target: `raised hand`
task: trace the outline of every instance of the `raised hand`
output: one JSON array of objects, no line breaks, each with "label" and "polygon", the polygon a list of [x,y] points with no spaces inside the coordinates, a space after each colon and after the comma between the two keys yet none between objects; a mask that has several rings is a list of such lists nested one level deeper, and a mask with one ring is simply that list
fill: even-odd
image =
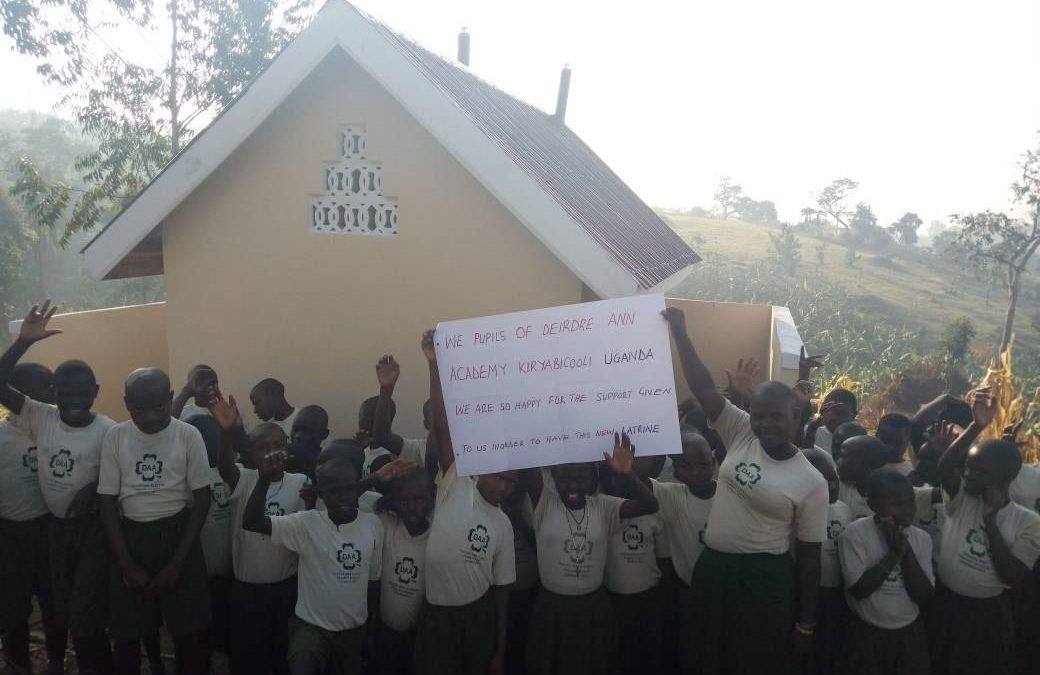
[{"label": "raised hand", "polygon": [[633,466],[635,447],[633,446],[627,433],[623,433],[619,434],[615,431],[614,440],[615,440],[613,454],[604,453],[604,458],[610,470],[614,473],[620,475],[631,475]]},{"label": "raised hand", "polygon": [[972,409],[973,419],[978,426],[984,428],[988,426],[993,420],[997,412],[997,402],[993,395],[991,387],[982,387],[969,392],[968,399]]},{"label": "raised hand", "polygon": [[684,313],[679,308],[669,306],[662,311],[662,315],[668,324],[672,332],[676,335],[685,335],[687,331]]},{"label": "raised hand", "polygon": [[235,400],[233,396],[229,396],[226,401],[218,390],[214,390],[213,395],[209,402],[208,408],[211,414],[224,431],[230,431],[237,427],[241,422],[241,416]]},{"label": "raised hand", "polygon": [[958,435],[957,429],[953,423],[943,423],[937,427],[933,435],[929,440],[929,447],[940,455],[946,451],[952,444]]},{"label": "raised hand", "polygon": [[388,482],[399,477],[409,475],[418,469],[419,465],[411,460],[398,458],[384,465],[379,469],[372,473],[382,482]]},{"label": "raised hand", "polygon": [[823,361],[824,355],[807,355],[804,345],[800,348],[799,367],[799,380],[808,380],[812,370],[823,366]]},{"label": "raised hand", "polygon": [[18,339],[24,342],[33,343],[62,332],[61,330],[47,328],[48,323],[57,310],[57,305],[51,305],[49,298],[41,306],[34,304],[22,322]]},{"label": "raised hand", "polygon": [[735,372],[725,371],[728,381],[728,388],[734,392],[749,398],[753,384],[760,372],[760,368],[757,360],[753,358],[739,360]]},{"label": "raised hand", "polygon": [[400,375],[400,367],[392,355],[384,355],[379,361],[376,366],[376,372],[378,381],[381,387],[386,388],[394,388]]},{"label": "raised hand", "polygon": [[1024,423],[1024,419],[1019,419],[1018,421],[1007,424],[1003,430],[1001,439],[1013,443],[1020,446],[1024,443],[1018,441],[1018,435]]},{"label": "raised hand", "polygon": [[284,450],[276,450],[269,453],[262,458],[258,467],[258,471],[260,475],[270,481],[281,474],[288,458],[288,453]]},{"label": "raised hand", "polygon": [[434,340],[435,331],[432,329],[428,329],[423,333],[421,341],[421,347],[425,357],[431,363],[436,363],[437,358]]}]

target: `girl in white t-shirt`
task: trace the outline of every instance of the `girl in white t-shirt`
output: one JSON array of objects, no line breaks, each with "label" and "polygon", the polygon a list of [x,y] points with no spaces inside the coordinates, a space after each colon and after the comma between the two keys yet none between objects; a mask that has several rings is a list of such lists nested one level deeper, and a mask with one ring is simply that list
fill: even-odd
[{"label": "girl in white t-shirt", "polygon": [[552,467],[545,475],[538,469],[526,471],[527,486],[534,508],[533,519],[542,587],[535,605],[527,651],[527,672],[531,674],[582,673],[594,674],[613,672],[616,665],[615,621],[609,597],[602,587],[606,565],[609,539],[620,534],[623,521],[658,512],[658,503],[648,485],[636,478],[633,472],[634,449],[627,434],[616,435],[613,455],[605,455],[607,468],[621,479],[632,498],[624,499],[595,492],[596,468],[593,464],[565,464]]},{"label": "girl in white t-shirt", "polygon": [[867,477],[875,470],[883,467],[888,461],[890,450],[880,439],[869,436],[855,436],[845,441],[842,446],[841,456],[837,465],[837,474],[840,480],[839,489],[839,499],[848,506],[854,519],[873,515],[867,503],[865,484]]}]

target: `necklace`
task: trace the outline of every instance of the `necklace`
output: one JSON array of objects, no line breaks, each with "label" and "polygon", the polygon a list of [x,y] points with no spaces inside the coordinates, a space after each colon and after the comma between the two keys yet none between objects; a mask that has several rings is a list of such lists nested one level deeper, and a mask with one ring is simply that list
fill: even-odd
[{"label": "necklace", "polygon": [[588,507],[588,502],[586,497],[586,501],[581,511],[581,516],[577,517],[570,509],[565,506],[565,512],[567,515],[567,522],[568,528],[572,537],[585,534],[583,531],[587,525]]},{"label": "necklace", "polygon": [[[269,488],[267,499],[269,501],[273,500],[279,494],[283,487],[285,482],[284,475],[281,481],[277,481],[277,488],[272,493]],[[273,484],[270,486],[273,487]]]}]

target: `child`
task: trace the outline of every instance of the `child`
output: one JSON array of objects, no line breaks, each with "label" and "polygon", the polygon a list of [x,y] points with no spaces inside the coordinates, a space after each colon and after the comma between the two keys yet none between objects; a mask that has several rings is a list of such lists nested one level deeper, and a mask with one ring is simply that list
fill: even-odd
[{"label": "child", "polygon": [[440,466],[434,512],[427,544],[426,601],[420,615],[416,636],[415,671],[421,675],[483,675],[489,670],[504,672],[509,587],[516,579],[512,526],[499,505],[513,490],[517,481],[517,472],[505,472],[470,478],[457,475],[441,389],[432,329],[423,335],[422,348],[429,365],[430,391],[434,414],[433,425]]},{"label": "child", "polygon": [[[698,559],[690,582],[695,590],[692,634],[699,636],[702,647],[692,668],[707,672],[755,672],[778,668],[790,646],[799,657],[808,654],[815,629],[821,543],[826,540],[827,508],[827,484],[793,443],[798,431],[799,411],[793,391],[779,382],[765,382],[752,392],[749,414],[738,409],[720,395],[712,377],[691,343],[682,311],[670,306],[663,311],[680,357],[686,381],[726,445],[728,454],[719,471],[719,485],[705,534],[706,547]],[[796,538],[794,562],[789,554],[792,538]]]},{"label": "child", "polygon": [[377,378],[380,386],[380,393],[374,408],[370,428],[374,447],[386,449],[392,455],[409,460],[425,467],[435,469],[428,461],[427,446],[429,432],[432,426],[432,408],[429,399],[425,402],[422,409],[424,426],[428,435],[422,438],[404,439],[391,431],[394,415],[394,410],[392,397],[400,374],[400,367],[392,355],[384,355],[376,365]]},{"label": "child", "polygon": [[913,465],[905,455],[910,443],[912,427],[911,421],[907,416],[900,413],[890,413],[882,416],[879,421],[875,435],[880,440],[890,449],[890,455],[886,467],[897,471],[907,477],[913,470]]},{"label": "child", "polygon": [[[38,478],[37,449],[29,436],[4,419],[0,424],[0,638],[3,644],[3,653],[10,664],[27,672],[30,667],[29,639],[30,635],[29,623],[34,595],[41,610],[48,658],[53,669],[64,662],[66,632],[55,621],[50,589],[47,535],[50,517],[40,489]],[[9,385],[32,400],[45,404],[53,404],[53,372],[40,364],[26,363],[15,366],[11,371]]]},{"label": "child", "polygon": [[983,429],[991,423],[996,411],[996,403],[987,387],[975,391],[970,397],[974,419],[943,455],[939,463],[941,482],[947,500],[938,570],[942,585],[936,599],[932,655],[934,667],[939,673],[1011,673],[1014,669],[1014,624],[1009,594],[1019,592],[1040,555],[1040,516],[1011,501],[1007,490],[1023,464],[1018,449],[1013,442],[995,439],[972,445]]},{"label": "child", "polygon": [[287,437],[291,432],[292,427],[297,411],[285,398],[285,387],[279,380],[272,378],[265,378],[255,385],[250,393],[250,400],[253,406],[255,415],[261,422],[271,422],[280,427]]},{"label": "child", "polygon": [[253,533],[270,537],[272,543],[299,555],[298,598],[289,631],[288,666],[293,675],[316,675],[327,672],[345,675],[361,673],[365,627],[370,613],[377,611],[382,564],[383,528],[377,516],[360,512],[357,507],[358,477],[350,463],[340,460],[326,461],[317,468],[315,488],[328,510],[306,510],[287,515],[267,515],[269,488],[276,478],[282,478],[286,454],[284,449],[266,455],[260,462],[259,476],[246,503],[242,526]]},{"label": "child", "polygon": [[[380,620],[375,657],[380,675],[407,675],[412,672],[412,655],[414,651],[416,625],[425,592],[426,576],[426,547],[434,500],[434,482],[422,468],[393,479],[385,488],[385,494],[375,506],[383,525],[384,537],[380,594]],[[408,460],[398,460],[399,464]]]},{"label": "child", "polygon": [[46,326],[57,309],[47,301],[42,307],[34,305],[23,321],[18,337],[0,358],[0,403],[12,413],[7,420],[26,434],[36,446],[37,476],[43,499],[52,516],[48,532],[48,552],[55,623],[71,635],[80,669],[105,672],[112,669],[111,652],[106,632],[107,588],[109,573],[109,558],[103,530],[96,512],[95,492],[98,478],[103,437],[114,421],[91,410],[99,390],[92,368],[80,361],[65,361],[54,372],[54,405],[34,401],[8,385],[13,367],[33,343],[61,332]]},{"label": "child", "polygon": [[531,619],[540,584],[535,535],[531,525],[533,517],[533,507],[525,486],[512,492],[503,503],[502,508],[509,518],[513,531],[516,579],[509,592],[508,640],[506,648],[506,672],[511,675],[523,675],[525,671],[525,659],[527,640],[531,625]]},{"label": "child", "polygon": [[848,422],[838,426],[831,437],[831,444],[829,448],[822,448],[835,460],[835,467],[841,456],[841,448],[845,441],[856,436],[869,436],[868,431],[860,425],[854,422]]},{"label": "child", "polygon": [[671,456],[676,483],[652,481],[653,490],[659,504],[659,516],[663,525],[662,533],[667,542],[678,589],[678,611],[666,610],[680,624],[677,631],[682,646],[677,653],[675,645],[665,645],[666,669],[673,669],[681,663],[684,672],[692,670],[696,661],[694,655],[701,640],[690,633],[693,627],[692,614],[693,599],[690,584],[694,567],[704,547],[704,534],[716,489],[715,472],[717,466],[713,452],[707,440],[691,427],[684,425],[681,429],[682,454]]},{"label": "child", "polygon": [[891,468],[872,471],[866,482],[869,504],[875,515],[850,524],[839,541],[841,566],[847,591],[848,603],[854,614],[849,630],[848,673],[896,673],[908,675],[927,675],[929,668],[927,639],[919,609],[932,597],[934,580],[931,562],[931,542],[926,533],[910,524],[915,510],[913,489],[908,479]]},{"label": "child", "polygon": [[[371,397],[364,400],[359,408],[358,421],[358,430],[355,436],[356,440],[361,443],[364,449],[364,458],[362,470],[362,477],[366,477],[372,473],[372,464],[377,458],[385,457],[391,460],[395,457],[389,450],[378,443],[373,435],[374,422],[376,411],[380,404],[380,397]],[[390,400],[384,402],[385,411],[384,415],[392,419],[396,413],[396,404]]]},{"label": "child", "polygon": [[609,470],[617,476],[632,499],[624,499],[594,492],[596,477],[594,464],[563,464],[551,467],[547,481],[538,469],[526,471],[527,488],[534,506],[533,521],[538,551],[539,571],[543,586],[536,601],[527,653],[527,673],[546,674],[578,672],[591,674],[613,672],[617,655],[614,617],[609,598],[602,587],[610,538],[620,534],[622,521],[656,513],[659,504],[648,486],[633,474],[634,449],[627,434],[616,435],[613,455],[604,454]]},{"label": "child", "polygon": [[814,637],[809,672],[821,675],[840,672],[839,663],[845,652],[845,633],[848,622],[848,612],[843,590],[841,567],[838,558],[838,540],[853,519],[848,506],[838,498],[840,484],[831,455],[817,448],[806,450],[806,457],[827,481],[829,503],[827,521],[827,539],[821,547],[820,597],[818,611],[818,626]]},{"label": "child", "polygon": [[199,538],[211,502],[209,469],[205,445],[197,429],[172,417],[172,393],[168,377],[160,369],[136,369],[126,380],[124,401],[132,420],[115,425],[104,435],[98,491],[103,525],[118,567],[113,565],[109,583],[110,629],[114,641],[117,673],[140,672],[140,638],[157,629],[159,616],[174,639],[176,655],[184,673],[206,674],[209,668],[208,631],[210,624],[210,608],[206,569]]},{"label": "child", "polygon": [[289,458],[286,467],[286,472],[306,475],[310,480],[314,479],[315,466],[323,444],[329,436],[328,421],[328,415],[324,408],[317,405],[309,405],[301,408],[293,421],[290,435]]},{"label": "child", "polygon": [[852,422],[856,418],[858,411],[858,401],[854,393],[846,389],[836,388],[827,393],[822,400],[819,413],[812,419],[806,427],[806,444],[810,447],[814,446],[826,452],[831,452],[833,445],[833,435],[841,425]]},{"label": "child", "polygon": [[866,478],[875,470],[884,467],[890,456],[890,449],[877,438],[866,436],[856,436],[844,441],[841,450],[841,456],[837,466],[837,473],[840,480],[839,489],[839,499],[849,507],[853,520],[873,515],[866,498]]},{"label": "child", "polygon": [[[287,635],[288,625],[296,601],[298,560],[295,553],[272,543],[270,537],[243,529],[242,523],[246,502],[260,478],[258,470],[236,466],[228,439],[240,422],[240,416],[232,396],[228,400],[218,397],[211,400],[210,409],[222,428],[222,439],[219,472],[231,492],[232,561],[234,576],[231,592],[231,626],[230,643],[231,671],[233,675],[286,674]],[[270,476],[265,504],[268,515],[288,515],[307,508],[301,493],[308,479],[302,474],[275,471]],[[286,435],[277,424],[261,423],[251,430],[249,437],[249,453],[255,466],[267,455],[287,451]]]},{"label": "child", "polygon": [[174,400],[172,412],[174,417],[184,421],[196,415],[209,415],[208,405],[210,400],[218,393],[218,376],[213,368],[204,364],[197,364],[189,370],[186,383]]},{"label": "child", "polygon": [[210,414],[190,416],[185,421],[200,432],[206,447],[210,486],[211,504],[199,537],[207,571],[212,619],[210,647],[216,650],[229,655],[230,616],[229,607],[232,572],[231,516],[230,491],[218,472],[221,452],[221,428]]},{"label": "child", "polygon": [[[658,512],[622,520],[618,531],[609,538],[604,583],[610,594],[618,628],[619,642],[618,649],[620,674],[630,674],[660,671],[667,662],[662,606],[669,599],[663,595],[662,572],[658,564],[663,544],[663,523]],[[612,471],[604,462],[600,467],[602,490],[608,495],[625,499],[636,497],[627,478]],[[666,455],[636,457],[633,461],[633,478],[651,488],[651,477],[659,475]]]}]

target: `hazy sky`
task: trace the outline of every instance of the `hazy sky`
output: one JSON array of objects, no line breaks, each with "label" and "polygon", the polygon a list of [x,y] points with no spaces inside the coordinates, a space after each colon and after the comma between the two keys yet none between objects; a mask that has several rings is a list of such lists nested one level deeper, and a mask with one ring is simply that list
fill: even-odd
[{"label": "hazy sky", "polygon": [[[747,0],[626,2],[571,0],[513,2],[478,0],[361,0],[355,3],[438,53],[454,55],[458,27],[468,26],[472,35],[472,68],[495,85],[549,111],[554,107],[560,66],[568,61],[574,70],[567,121],[649,204],[663,207],[708,204],[720,175],[729,174],[754,198],[775,200],[783,217],[795,220],[812,193],[834,178],[848,176],[862,183],[859,197],[871,203],[884,225],[910,209],[927,221],[959,211],[1006,208],[1009,182],[1014,178],[1019,154],[1036,142],[1040,121],[1040,40],[1040,1],[947,1]],[[57,97],[39,84],[31,62],[10,52],[10,42],[0,35],[0,108],[51,110]],[[158,49],[120,39],[118,48],[146,59],[159,59]]]}]

